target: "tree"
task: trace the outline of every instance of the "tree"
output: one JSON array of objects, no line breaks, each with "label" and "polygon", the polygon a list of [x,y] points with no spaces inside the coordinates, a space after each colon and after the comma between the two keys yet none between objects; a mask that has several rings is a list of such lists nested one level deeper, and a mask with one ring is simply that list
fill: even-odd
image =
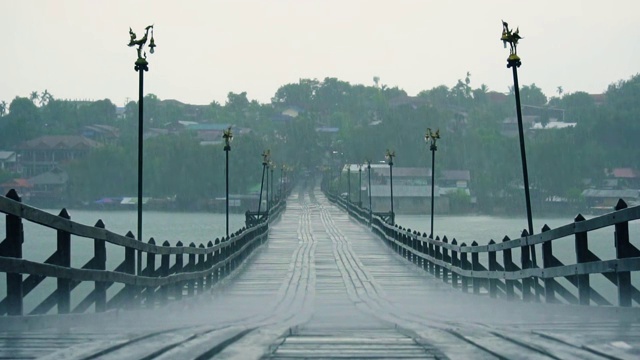
[{"label": "tree", "polygon": [[33,91],[30,93],[29,100],[31,100],[35,105],[35,103],[39,98],[39,93],[37,91]]},{"label": "tree", "polygon": [[539,87],[537,87],[534,83],[530,85],[524,85],[520,90],[521,103],[524,105],[540,106],[541,107],[547,104],[547,98]]},{"label": "tree", "polygon": [[45,89],[41,94],[39,98],[39,105],[42,106],[40,107],[45,106],[54,99],[52,94],[49,93],[48,90]]},{"label": "tree", "polygon": [[40,120],[40,115],[38,109],[30,99],[26,98],[17,97],[9,104],[9,114],[3,118],[6,122],[6,127],[0,136],[3,144],[10,145],[14,145],[32,138],[43,132],[42,124]]}]

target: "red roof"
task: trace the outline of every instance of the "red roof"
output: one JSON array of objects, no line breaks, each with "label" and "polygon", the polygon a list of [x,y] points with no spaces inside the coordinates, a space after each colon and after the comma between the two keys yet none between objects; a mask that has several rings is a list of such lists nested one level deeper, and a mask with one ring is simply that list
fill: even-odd
[{"label": "red roof", "polygon": [[7,188],[29,188],[33,187],[31,183],[29,183],[27,179],[21,178],[16,178],[18,179],[13,179],[4,183],[0,184],[0,186]]},{"label": "red roof", "polygon": [[614,177],[617,178],[635,178],[639,177],[636,171],[635,171],[631,168],[614,168],[612,172]]}]

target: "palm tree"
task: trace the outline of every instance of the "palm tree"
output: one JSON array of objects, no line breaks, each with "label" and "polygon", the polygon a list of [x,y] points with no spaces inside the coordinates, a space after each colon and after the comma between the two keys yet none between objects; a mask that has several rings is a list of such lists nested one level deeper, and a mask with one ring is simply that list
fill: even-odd
[{"label": "palm tree", "polygon": [[29,98],[35,105],[36,100],[40,99],[39,98],[39,95],[37,91],[32,91]]},{"label": "palm tree", "polygon": [[557,92],[560,98],[562,96],[563,92],[563,88],[562,86],[558,86],[557,88]]},{"label": "palm tree", "polygon": [[45,89],[41,94],[40,97],[40,106],[44,106],[50,103],[53,99],[53,98],[52,94],[48,92],[49,91]]}]

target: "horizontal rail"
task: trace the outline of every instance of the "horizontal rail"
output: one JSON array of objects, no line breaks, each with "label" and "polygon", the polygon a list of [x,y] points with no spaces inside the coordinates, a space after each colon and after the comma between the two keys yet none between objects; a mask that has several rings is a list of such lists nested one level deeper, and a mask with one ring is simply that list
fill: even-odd
[{"label": "horizontal rail", "polygon": [[[358,221],[366,225],[394,250],[409,261],[420,266],[445,282],[451,282],[452,286],[467,292],[470,286],[477,295],[484,286],[491,297],[502,296],[513,299],[518,291],[524,301],[530,301],[544,297],[546,302],[557,302],[556,294],[569,303],[608,305],[612,304],[590,287],[589,276],[602,275],[617,287],[618,306],[629,307],[633,301],[640,305],[640,291],[631,283],[631,273],[640,271],[640,250],[630,243],[628,222],[640,219],[640,206],[629,207],[620,199],[613,212],[587,220],[581,215],[577,215],[574,222],[551,230],[545,225],[539,234],[529,235],[525,230],[520,238],[510,239],[506,236],[498,244],[492,240],[485,245],[458,243],[454,238],[450,243],[446,237],[435,239],[387,221],[388,216],[371,212],[332,194],[327,194],[328,198],[344,209]],[[602,228],[611,228],[616,248],[616,259],[602,260],[588,249],[588,233]],[[553,241],[569,237],[574,237],[576,263],[567,265],[560,262],[553,254]],[[542,247],[542,267],[536,266],[529,251],[536,245]],[[569,284],[577,288],[578,296],[574,295],[555,279],[566,278]],[[512,256],[512,249],[520,250],[520,261],[517,265]],[[488,264],[488,268],[480,262],[480,255]],[[497,253],[502,255],[501,264],[498,260]]]},{"label": "horizontal rail", "polygon": [[[285,201],[279,200],[265,214],[265,221],[241,229],[227,238],[217,238],[214,243],[209,240],[208,245],[191,243],[187,246],[179,241],[172,247],[167,240],[161,245],[157,245],[152,237],[148,243],[136,240],[131,232],[124,236],[106,230],[100,219],[94,227],[72,221],[65,208],[57,216],[22,203],[16,192],[12,190],[5,196],[0,196],[0,213],[6,214],[6,237],[0,244],[0,272],[7,274],[6,295],[0,302],[0,315],[23,316],[23,298],[46,278],[56,278],[57,287],[29,314],[45,314],[56,306],[59,314],[68,314],[71,310],[71,292],[82,282],[93,282],[95,288],[78,303],[72,312],[83,312],[95,305],[95,312],[104,312],[111,308],[128,308],[143,305],[149,307],[166,303],[169,299],[181,300],[185,289],[188,296],[205,291],[222,278],[232,273],[252,251],[267,240],[269,225],[278,218],[285,208]],[[23,221],[28,221],[57,231],[56,249],[44,263],[22,258],[23,244],[29,242],[23,231]],[[71,245],[86,239],[92,240],[94,247],[93,255],[82,268],[71,267]],[[107,259],[106,243],[113,244],[124,251],[124,260],[113,270],[106,269]],[[125,286],[116,294],[107,299],[107,291],[115,282]],[[144,252],[146,261],[146,269],[141,267]],[[136,274],[136,252],[140,263]],[[51,290],[51,285],[41,286]],[[72,235],[82,238],[77,241]],[[111,248],[110,253],[118,249]]]}]

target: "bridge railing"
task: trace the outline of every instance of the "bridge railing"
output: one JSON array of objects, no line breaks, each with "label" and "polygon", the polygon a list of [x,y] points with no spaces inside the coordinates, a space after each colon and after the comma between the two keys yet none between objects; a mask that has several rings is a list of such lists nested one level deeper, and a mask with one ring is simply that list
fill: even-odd
[{"label": "bridge railing", "polygon": [[[130,231],[124,236],[108,231],[100,219],[93,227],[72,221],[66,209],[55,215],[22,203],[17,193],[13,189],[5,196],[0,196],[0,213],[6,214],[6,237],[0,244],[0,271],[6,274],[6,296],[0,300],[0,315],[24,315],[24,298],[47,278],[56,278],[56,288],[38,304],[28,315],[49,314],[56,306],[58,314],[83,313],[93,308],[98,313],[114,308],[151,307],[207,291],[216,283],[235,270],[252,251],[267,240],[269,222],[264,221],[250,227],[240,229],[227,238],[218,238],[205,244],[197,245],[193,242],[186,246],[180,240],[172,247],[167,240],[159,246],[152,237],[147,243],[136,240]],[[25,239],[23,225],[24,220],[56,230],[56,251],[43,262],[32,261],[23,258],[23,246],[40,246],[32,239]],[[71,268],[71,246],[77,239],[72,240],[72,236],[93,240],[93,256],[80,268]],[[93,289],[72,308],[71,292],[83,282],[93,282]],[[114,256],[123,261],[113,269],[107,269],[107,244],[115,245],[124,256]],[[269,221],[277,219],[285,206],[284,201],[280,201],[270,209]],[[146,262],[141,272],[136,274],[136,251],[141,252]],[[121,289],[109,297],[108,290],[115,284],[120,284]]]},{"label": "bridge railing", "polygon": [[[613,212],[586,220],[580,213],[572,223],[553,229],[545,225],[541,233],[530,236],[525,230],[517,240],[505,236],[499,244],[492,240],[486,245],[459,243],[455,239],[449,240],[446,236],[433,238],[388,222],[381,216],[374,214],[369,219],[369,210],[360,208],[342,198],[327,194],[330,200],[347,210],[350,215],[367,226],[401,256],[461,291],[486,294],[494,298],[519,299],[526,301],[536,301],[543,300],[548,303],[562,303],[586,305],[613,305],[627,307],[640,304],[640,292],[632,282],[632,274],[637,275],[640,268],[640,251],[630,242],[629,222],[640,219],[640,206],[629,207],[620,199]],[[601,260],[589,247],[589,233],[601,229],[609,229],[615,245],[615,259]],[[572,236],[575,259],[571,264],[564,264],[554,254],[554,242]],[[596,276],[601,276],[616,287],[614,303],[593,288],[592,279]],[[542,247],[542,267],[534,266],[529,253],[531,247],[537,245]],[[513,257],[514,250],[520,253],[519,261]]]}]

